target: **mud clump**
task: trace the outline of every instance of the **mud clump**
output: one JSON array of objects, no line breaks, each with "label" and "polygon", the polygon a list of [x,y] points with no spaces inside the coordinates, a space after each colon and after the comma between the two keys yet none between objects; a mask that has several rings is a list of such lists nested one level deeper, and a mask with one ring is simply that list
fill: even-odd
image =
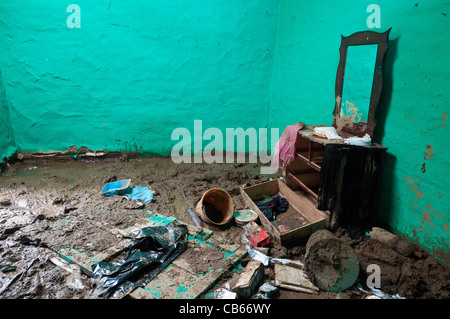
[{"label": "mud clump", "polygon": [[366,237],[354,247],[360,261],[361,273],[363,274],[362,279],[366,278],[368,265],[375,264],[380,267],[381,277],[381,287],[384,292],[393,295],[397,294],[408,299],[446,299],[450,297],[450,272],[438,261],[433,257],[425,253],[421,255],[408,257],[402,255],[370,238]]}]

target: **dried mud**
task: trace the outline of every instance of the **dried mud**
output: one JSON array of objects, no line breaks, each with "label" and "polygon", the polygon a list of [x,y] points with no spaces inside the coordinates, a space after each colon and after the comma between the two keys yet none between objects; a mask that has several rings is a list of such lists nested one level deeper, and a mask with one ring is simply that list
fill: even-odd
[{"label": "dried mud", "polygon": [[[60,249],[71,248],[91,254],[99,253],[119,242],[121,237],[111,232],[110,228],[124,229],[145,222],[150,211],[167,216],[172,216],[187,224],[195,225],[186,210],[196,205],[205,191],[217,187],[225,190],[232,196],[235,210],[246,208],[238,188],[244,184],[253,185],[277,176],[259,176],[260,164],[174,164],[170,158],[151,157],[121,161],[20,162],[14,163],[3,172],[0,181],[0,269],[15,266],[13,270],[0,273],[0,298],[66,299],[91,298],[96,281],[74,270],[70,272],[55,265],[52,260]],[[423,252],[420,256],[404,257],[365,236],[358,241],[350,240],[344,231],[340,230],[336,234],[351,244],[360,259],[361,270],[360,281],[364,287],[367,264],[378,263],[382,270],[382,290],[387,293],[398,294],[407,298],[449,298],[449,272],[433,258]],[[122,179],[131,179],[134,186],[148,186],[153,190],[156,201],[146,204],[117,196],[105,197],[100,194],[105,183]],[[297,298],[364,298],[358,288],[353,288],[339,294],[322,292],[318,296],[281,289],[278,298],[292,299]],[[243,230],[231,223],[223,228],[203,223],[204,227],[222,237],[225,243],[241,244]],[[279,258],[302,259],[305,251],[303,246],[285,248],[272,242],[269,255]],[[202,267],[221,264],[212,251],[209,258],[190,256],[201,261],[197,264]],[[267,280],[273,279],[273,270],[269,267],[264,270]],[[228,273],[221,280],[225,282],[238,273]]]}]

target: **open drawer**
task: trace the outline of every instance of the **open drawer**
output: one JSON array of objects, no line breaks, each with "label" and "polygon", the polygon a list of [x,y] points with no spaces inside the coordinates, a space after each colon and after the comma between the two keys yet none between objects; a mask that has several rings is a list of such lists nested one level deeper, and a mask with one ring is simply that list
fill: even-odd
[{"label": "open drawer", "polygon": [[[306,239],[310,234],[319,229],[325,228],[328,223],[329,215],[329,211],[321,211],[316,208],[314,202],[307,196],[297,193],[292,190],[279,179],[274,179],[257,185],[246,187],[241,187],[241,193],[247,206],[258,213],[259,219],[265,231],[277,242],[284,246],[293,246],[301,243],[302,239]],[[258,207],[256,203],[267,197],[278,195],[286,198],[289,204],[287,211],[278,215],[275,221],[268,219]]]}]

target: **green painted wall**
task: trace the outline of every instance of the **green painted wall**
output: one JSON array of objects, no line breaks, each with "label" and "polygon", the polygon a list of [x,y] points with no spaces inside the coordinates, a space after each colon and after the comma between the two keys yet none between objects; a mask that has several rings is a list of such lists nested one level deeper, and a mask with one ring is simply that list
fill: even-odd
[{"label": "green painted wall", "polygon": [[[380,218],[410,240],[420,244],[445,262],[450,263],[449,245],[450,241],[449,228],[450,217],[448,192],[449,178],[449,128],[447,124],[447,116],[450,100],[449,82],[450,66],[449,59],[450,45],[448,34],[450,27],[450,5],[445,1],[432,0],[426,1],[363,1],[359,0],[345,1],[324,0],[318,5],[312,5],[308,2],[281,0],[276,51],[271,94],[271,126],[284,127],[297,121],[312,124],[331,125],[335,94],[334,88],[339,57],[340,35],[349,35],[357,31],[369,30],[366,21],[371,13],[366,12],[368,4],[377,3],[381,10],[381,27],[375,31],[383,32],[391,27],[390,44],[385,68],[386,74],[383,96],[378,114],[378,128],[375,140],[388,147],[380,197]],[[421,171],[424,164],[425,172]]]},{"label": "green painted wall", "polygon": [[9,109],[4,86],[2,74],[0,68],[0,163],[6,158],[11,156],[16,150],[13,132],[12,129]]},{"label": "green painted wall", "polygon": [[[139,151],[169,156],[173,143],[171,137],[172,130],[178,127],[185,127],[193,131],[194,119],[203,120],[203,128],[248,127],[268,127],[268,120],[270,79],[273,65],[273,50],[275,46],[278,5],[276,1],[268,0],[225,1],[213,0],[193,2],[179,0],[157,1],[61,1],[14,0],[0,2],[1,23],[0,62],[3,70],[17,146],[20,150],[35,151],[63,150],[72,145],[85,146],[95,149]],[[81,28],[68,28],[66,20],[74,11],[65,12],[71,2],[80,6]]]}]

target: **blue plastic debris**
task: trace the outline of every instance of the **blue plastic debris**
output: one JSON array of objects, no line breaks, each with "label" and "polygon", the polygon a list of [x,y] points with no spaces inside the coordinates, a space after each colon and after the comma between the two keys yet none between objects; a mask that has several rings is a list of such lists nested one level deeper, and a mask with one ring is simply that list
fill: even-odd
[{"label": "blue plastic debris", "polygon": [[109,183],[104,186],[102,191],[102,195],[104,196],[123,195],[133,200],[142,200],[146,203],[150,202],[155,200],[152,191],[147,187],[138,186],[132,187],[131,184],[131,180],[127,179]]},{"label": "blue plastic debris", "polygon": [[153,193],[151,191],[148,187],[137,186],[132,188],[130,193],[126,193],[125,196],[126,196],[130,199],[135,200],[144,200],[146,204],[147,203],[155,200],[154,197]]},{"label": "blue plastic debris", "polygon": [[124,194],[130,191],[131,181],[131,179],[125,179],[127,180],[122,180],[109,183],[105,185],[104,186],[102,190],[102,195],[107,196],[117,195],[120,194]]}]

